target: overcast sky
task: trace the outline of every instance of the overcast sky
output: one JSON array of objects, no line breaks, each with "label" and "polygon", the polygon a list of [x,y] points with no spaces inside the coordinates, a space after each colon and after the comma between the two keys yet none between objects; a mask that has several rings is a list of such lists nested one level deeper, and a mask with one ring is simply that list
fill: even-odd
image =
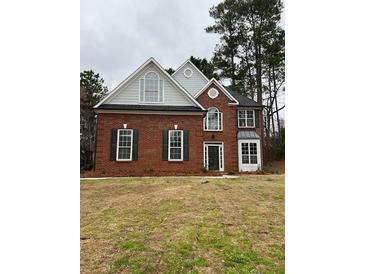
[{"label": "overcast sky", "polygon": [[192,55],[201,58],[211,58],[215,45],[219,40],[217,34],[207,34],[204,29],[209,25],[213,24],[214,20],[208,16],[210,7],[217,4],[221,0],[186,0],[182,1],[160,0],[110,0],[106,1],[98,0],[81,0],[81,27],[80,34],[81,58],[80,62],[81,70],[91,69],[99,73],[104,78],[108,88],[114,87],[150,57],[154,57],[163,67],[167,68],[171,67],[175,69]]},{"label": "overcast sky", "polygon": [[[222,0],[110,0],[106,1],[98,0],[81,0],[80,28],[80,61],[81,71],[91,69],[101,75],[110,90],[121,82],[150,57],[154,57],[165,69],[171,67],[175,69],[191,56],[211,59],[215,45],[219,42],[219,35],[206,33],[205,29],[208,25],[212,25],[214,21],[209,15],[209,8],[218,4]],[[279,94],[279,107],[285,103],[283,94]],[[283,13],[282,25],[285,26],[285,18]],[[282,117],[285,112],[281,112]]]}]

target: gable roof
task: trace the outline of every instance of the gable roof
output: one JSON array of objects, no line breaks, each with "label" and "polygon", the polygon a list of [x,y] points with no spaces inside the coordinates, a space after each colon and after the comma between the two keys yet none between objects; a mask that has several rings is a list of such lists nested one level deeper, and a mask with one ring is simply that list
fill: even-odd
[{"label": "gable roof", "polygon": [[190,59],[187,59],[183,64],[179,66],[176,70],[171,76],[173,76],[188,63],[199,72],[202,77],[207,81],[209,81],[209,79],[196,67]]},{"label": "gable roof", "polygon": [[239,103],[238,107],[239,106],[250,107],[263,107],[259,103],[239,93],[228,88],[226,88],[236,99]]},{"label": "gable roof", "polygon": [[124,86],[136,75],[146,67],[150,64],[152,63],[176,86],[178,90],[188,98],[192,103],[198,107],[203,110],[205,110],[205,108],[197,102],[193,96],[180,85],[182,84],[179,83],[167,73],[161,65],[152,57],[151,57],[143,64],[123,81],[118,85],[104,98],[97,104],[93,108],[98,108],[107,100],[113,96],[120,88]]},{"label": "gable roof", "polygon": [[209,85],[213,83],[220,88],[227,97],[232,101],[233,101],[232,104],[237,105],[239,105],[239,103],[237,99],[233,96],[231,94],[221,83],[214,78],[212,78],[195,96],[193,97],[197,98],[204,92]]}]

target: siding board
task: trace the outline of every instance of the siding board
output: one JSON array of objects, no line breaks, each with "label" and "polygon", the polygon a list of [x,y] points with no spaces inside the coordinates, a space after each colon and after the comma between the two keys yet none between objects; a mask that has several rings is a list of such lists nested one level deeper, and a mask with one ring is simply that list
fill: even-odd
[{"label": "siding board", "polygon": [[[198,71],[188,62],[176,72],[173,76],[173,78],[177,81],[193,96],[199,91],[206,85],[208,81],[207,80],[203,78],[199,71]],[[190,69],[194,72],[190,78],[186,78],[184,75],[184,70],[188,68]]]},{"label": "siding board", "polygon": [[171,80],[170,80],[164,75],[161,72],[154,64],[151,64],[148,66],[138,74],[125,86],[121,88],[110,98],[104,104],[144,104],[139,102],[140,92],[140,79],[144,77],[147,72],[152,71],[156,72],[163,81],[164,85],[163,89],[164,97],[164,102],[160,102],[153,105],[167,105],[174,106],[172,105],[181,106],[194,106],[194,104],[180,91],[175,86]]}]

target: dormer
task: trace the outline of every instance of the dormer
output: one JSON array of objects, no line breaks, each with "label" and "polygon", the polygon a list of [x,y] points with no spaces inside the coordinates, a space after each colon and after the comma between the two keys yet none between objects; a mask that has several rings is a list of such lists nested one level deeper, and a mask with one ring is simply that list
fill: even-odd
[{"label": "dormer", "polygon": [[195,96],[209,81],[205,75],[188,59],[172,74],[172,77],[183,86],[185,90],[186,90],[193,96]]}]

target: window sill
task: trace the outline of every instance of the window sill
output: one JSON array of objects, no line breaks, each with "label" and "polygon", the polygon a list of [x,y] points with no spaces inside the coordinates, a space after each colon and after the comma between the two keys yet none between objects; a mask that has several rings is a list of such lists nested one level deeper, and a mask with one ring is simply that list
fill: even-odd
[{"label": "window sill", "polygon": [[182,159],[180,160],[176,159],[178,160],[170,159],[169,158],[168,162],[173,162],[177,163],[185,161]]},{"label": "window sill", "polygon": [[202,131],[209,132],[221,132],[224,130],[213,130],[209,129],[205,129]]},{"label": "window sill", "polygon": [[250,129],[257,128],[255,126],[249,127],[238,126],[238,128],[246,128]]},{"label": "window sill", "polygon": [[132,159],[118,159],[115,161],[120,162],[132,162]]}]

